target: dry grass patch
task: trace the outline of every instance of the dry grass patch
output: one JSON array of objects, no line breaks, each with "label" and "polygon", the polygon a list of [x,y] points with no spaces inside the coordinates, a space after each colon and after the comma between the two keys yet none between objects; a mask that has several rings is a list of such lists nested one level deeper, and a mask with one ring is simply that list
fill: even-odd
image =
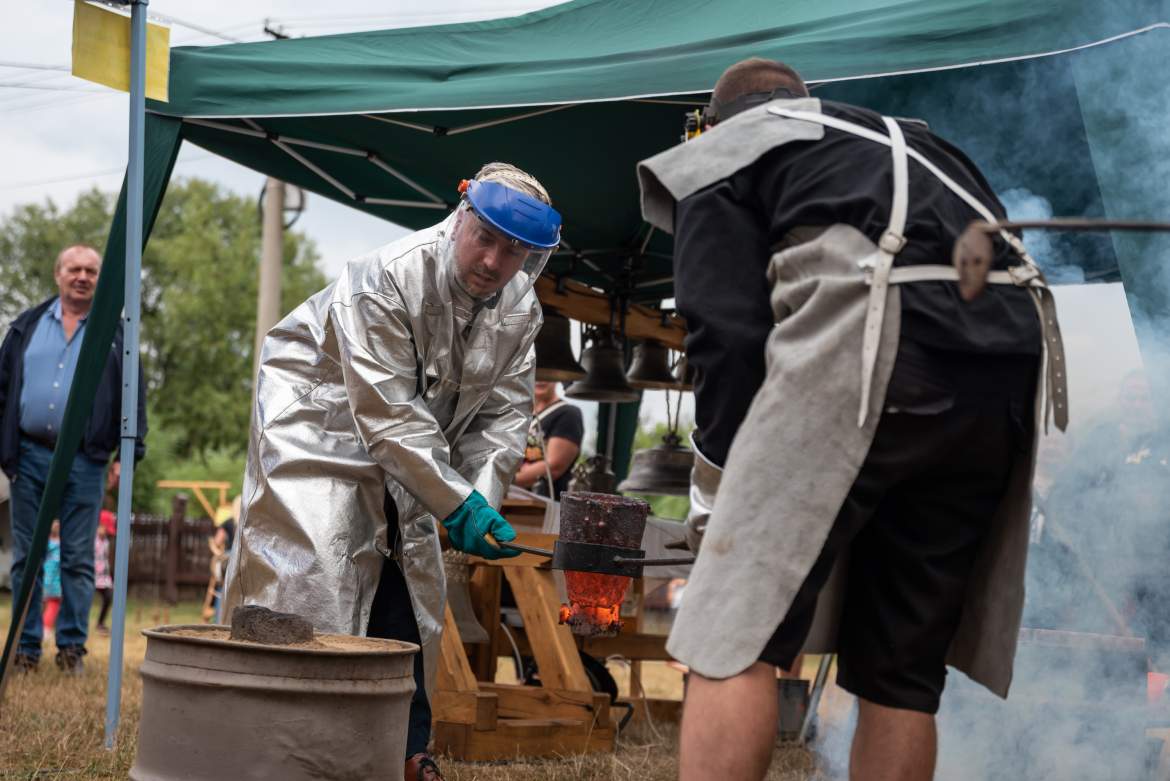
[{"label": "dry grass patch", "polygon": [[[77,678],[63,675],[54,667],[52,641],[46,641],[41,666],[35,674],[14,676],[0,708],[0,779],[27,781],[53,779],[125,779],[134,760],[141,703],[142,689],[138,671],[147,646],[140,630],[162,624],[198,623],[198,605],[167,607],[132,601],[127,618],[126,655],[121,722],[117,743],[113,752],[103,748],[104,722],[109,646],[108,637],[91,635],[85,673]],[[465,763],[446,758],[440,762],[448,781],[668,781],[677,778],[677,728],[673,725],[633,724],[622,736],[614,754],[575,755],[543,760],[518,760],[496,763]],[[793,746],[780,746],[775,753],[769,781],[801,781],[826,778],[816,770],[811,753]],[[0,612],[0,624],[7,633],[11,598],[5,593]],[[670,688],[674,682],[664,675],[659,687]]]}]

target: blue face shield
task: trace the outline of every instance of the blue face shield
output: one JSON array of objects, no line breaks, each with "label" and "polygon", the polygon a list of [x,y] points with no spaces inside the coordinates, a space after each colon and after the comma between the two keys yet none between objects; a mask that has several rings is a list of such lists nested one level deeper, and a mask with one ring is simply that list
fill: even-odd
[{"label": "blue face shield", "polygon": [[481,233],[490,235],[520,261],[516,273],[488,306],[500,306],[507,312],[531,289],[560,240],[561,217],[558,212],[538,199],[494,181],[465,180],[459,188],[464,195],[459,210],[468,213]]},{"label": "blue face shield", "polygon": [[560,241],[561,215],[550,206],[535,198],[497,182],[470,180],[466,182],[465,197],[478,216],[497,231],[512,241],[534,251],[555,249]]}]

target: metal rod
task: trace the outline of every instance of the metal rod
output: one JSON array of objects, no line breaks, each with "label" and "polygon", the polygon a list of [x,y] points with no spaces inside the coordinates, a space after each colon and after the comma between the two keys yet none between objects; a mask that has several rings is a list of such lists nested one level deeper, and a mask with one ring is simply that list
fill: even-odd
[{"label": "metal rod", "polygon": [[446,205],[442,198],[388,164],[380,157],[376,154],[372,153],[368,156],[368,160],[373,164],[396,178],[413,189],[440,205]]},{"label": "metal rod", "polygon": [[366,196],[363,200],[369,204],[399,207],[433,209],[445,210],[448,205],[441,203],[403,200],[399,199],[390,199]]},{"label": "metal rod", "polygon": [[655,227],[651,224],[640,246],[639,254],[644,254],[649,243],[655,231]]},{"label": "metal rod", "polygon": [[1107,220],[1083,218],[1054,218],[1046,220],[1012,220],[995,222],[979,221],[975,223],[977,229],[991,233],[1001,230],[1020,229],[1035,229],[1061,231],[1125,231],[1170,232],[1170,223],[1153,221]]},{"label": "metal rod", "polygon": [[808,739],[808,734],[815,719],[820,699],[823,693],[833,658],[833,654],[824,654],[821,658],[810,695],[809,704],[797,740],[798,745],[804,746]]},{"label": "metal rod", "polygon": [[553,552],[546,549],[509,542],[498,542],[500,547],[512,549],[531,554],[545,557],[552,558]]},{"label": "metal rod", "polygon": [[380,116],[372,114],[360,114],[365,118],[430,134],[434,133],[436,129],[434,126],[417,123]]},{"label": "metal rod", "polygon": [[639,564],[643,566],[661,566],[684,565],[692,564],[696,561],[694,557],[684,557],[652,559],[635,558],[618,556],[613,559],[614,564]]},{"label": "metal rod", "polygon": [[564,104],[508,117],[471,124],[450,129],[446,132],[447,137],[472,131],[509,123],[562,110],[578,104]]},{"label": "metal rod", "polygon": [[252,129],[235,126],[220,122],[209,120],[193,118],[185,118],[181,121],[185,123],[219,130],[236,134],[262,139],[267,137],[267,133],[260,129]]},{"label": "metal rod", "polygon": [[127,175],[127,202],[125,244],[125,295],[123,315],[124,340],[123,347],[121,446],[120,457],[121,466],[115,540],[114,588],[104,745],[111,751],[115,745],[120,713],[131,524],[130,520],[134,473],[138,414],[139,327],[143,222],[146,26],[148,0],[133,0],[131,10],[131,52],[129,118],[129,159]]},{"label": "metal rod", "polygon": [[286,144],[281,141],[275,139],[271,142],[287,154],[315,173],[320,177],[350,198],[351,200],[355,200],[355,192],[343,184],[334,177],[310,161]]}]

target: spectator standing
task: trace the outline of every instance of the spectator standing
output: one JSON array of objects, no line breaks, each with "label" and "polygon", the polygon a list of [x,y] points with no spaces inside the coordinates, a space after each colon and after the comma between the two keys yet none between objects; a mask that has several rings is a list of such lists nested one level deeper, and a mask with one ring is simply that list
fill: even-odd
[{"label": "spectator standing", "polygon": [[[64,410],[78,360],[100,270],[101,256],[91,247],[76,244],[63,250],[56,259],[54,277],[59,294],[20,314],[11,325],[0,348],[0,466],[12,482],[12,519],[14,543],[12,578],[13,596],[18,595]],[[94,586],[94,541],[108,462],[120,443],[122,367],[122,333],[120,325],[113,339],[77,453],[64,486],[60,510],[61,606],[56,636],[58,667],[73,674],[82,672]],[[18,670],[35,671],[41,655],[41,594],[39,584],[35,586],[14,663]],[[143,377],[140,370],[136,459],[145,453],[146,422]]]}]

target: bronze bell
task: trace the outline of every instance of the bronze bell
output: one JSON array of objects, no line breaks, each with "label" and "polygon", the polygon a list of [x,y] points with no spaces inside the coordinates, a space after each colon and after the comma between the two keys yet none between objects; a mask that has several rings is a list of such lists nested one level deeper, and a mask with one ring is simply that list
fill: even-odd
[{"label": "bronze bell", "polygon": [[569,319],[552,310],[545,310],[543,326],[538,334],[535,342],[536,358],[536,380],[548,382],[570,382],[584,379],[586,372],[573,355],[570,338],[571,324]]},{"label": "bronze bell", "polygon": [[634,453],[629,475],[618,487],[618,491],[654,495],[685,495],[689,493],[691,472],[694,462],[694,454],[689,448],[683,447],[677,434],[670,432],[663,439],[662,444]]},{"label": "bronze bell", "polygon": [[644,390],[651,389],[678,390],[678,382],[670,370],[669,350],[664,344],[652,341],[644,341],[635,345],[630,369],[625,375],[630,386]]},{"label": "bronze bell", "polygon": [[637,401],[640,394],[627,383],[624,370],[624,358],[622,348],[614,343],[607,332],[599,332],[592,337],[591,344],[582,353],[581,362],[587,373],[584,379],[574,382],[566,390],[566,396],[578,400],[621,403]]}]

